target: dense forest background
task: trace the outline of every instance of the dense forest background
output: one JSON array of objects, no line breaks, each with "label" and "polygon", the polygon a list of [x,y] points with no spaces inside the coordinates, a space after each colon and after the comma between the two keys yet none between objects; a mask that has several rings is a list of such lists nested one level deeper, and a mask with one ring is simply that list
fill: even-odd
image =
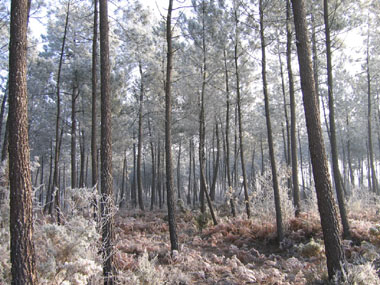
[{"label": "dense forest background", "polygon": [[[196,251],[206,252],[205,247],[221,247],[227,261],[211,250],[203,261],[244,271],[227,278],[232,284],[244,274],[245,282],[313,282],[325,274],[322,244],[309,238],[321,239],[316,195],[302,95],[293,17],[289,1],[199,0],[184,3],[174,1],[172,23],[173,65],[171,86],[172,106],[172,155],[176,214],[179,219],[180,243],[193,245],[181,249],[194,260],[183,260],[181,254],[168,256],[163,250],[170,242],[153,243],[155,234],[166,240],[167,200],[165,163],[165,97],[167,89],[167,9],[162,8],[160,13],[138,1],[109,1],[110,100],[112,127],[112,176],[117,252],[115,257],[122,283],[154,284],[154,280],[182,279],[178,284],[206,284],[219,276],[218,270],[210,268],[215,277],[192,275],[175,264],[190,265],[197,259]],[[100,269],[96,246],[99,238],[96,226],[102,169],[101,154],[100,56],[98,39],[102,40],[94,21],[95,1],[76,0],[46,1],[31,1],[27,52],[28,124],[34,204],[36,248],[44,244],[52,251],[43,254],[37,250],[39,279],[47,284],[87,284],[95,281]],[[323,1],[306,1],[308,32],[310,36],[313,71],[324,140],[343,237],[352,240],[354,245],[345,249],[351,263],[366,266],[363,270],[374,273],[369,282],[377,282],[376,269],[379,264],[380,228],[375,224],[379,212],[380,130],[379,25],[380,5],[379,1],[355,0],[330,0],[327,16]],[[7,255],[9,209],[7,200],[8,96],[10,1],[0,1],[0,139],[2,167],[0,256]],[[238,242],[239,238],[259,238],[262,249],[276,245],[286,251],[296,243],[305,242],[297,247],[301,257],[311,259],[309,269],[302,267],[302,261],[289,260],[296,253],[279,253],[266,248],[269,259],[244,247],[253,244],[248,241]],[[287,278],[269,271],[259,278],[255,269],[245,267],[249,262],[264,263],[264,272],[277,259],[294,269]],[[10,281],[9,259],[0,262],[2,272],[0,283]],[[170,270],[164,274],[157,264],[171,265]],[[303,253],[304,247],[309,244],[317,253]],[[354,260],[353,251],[360,252],[361,261]],[[301,277],[294,268],[309,271]],[[185,233],[201,236],[188,240]],[[55,218],[55,206],[62,210]],[[242,260],[251,253],[253,259]],[[81,246],[72,246],[80,240]],[[233,247],[223,248],[226,243]]]}]

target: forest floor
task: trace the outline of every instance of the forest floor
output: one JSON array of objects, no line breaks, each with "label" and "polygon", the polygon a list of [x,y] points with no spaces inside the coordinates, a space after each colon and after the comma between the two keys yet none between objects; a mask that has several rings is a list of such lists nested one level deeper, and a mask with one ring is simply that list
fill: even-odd
[{"label": "forest floor", "polygon": [[[177,203],[177,226],[180,249],[171,254],[166,210],[142,211],[134,209],[115,209],[114,221],[115,245],[114,260],[117,276],[117,284],[147,285],[172,284],[218,284],[222,285],[245,284],[328,284],[326,261],[320,223],[314,200],[303,208],[308,210],[295,219],[291,207],[285,207],[289,203],[284,200],[284,218],[285,237],[280,246],[276,242],[276,226],[272,198],[265,201],[255,198],[256,203],[252,203],[252,219],[247,219],[240,204],[240,216],[231,219],[227,205],[220,205],[215,209],[218,217],[218,225],[213,225],[211,218],[187,207],[182,203]],[[102,284],[102,261],[100,253],[101,238],[99,226],[94,220],[91,203],[94,199],[89,189],[69,189],[63,208],[64,218],[62,225],[57,225],[51,216],[42,214],[42,208],[35,204],[34,238],[38,284],[59,285],[95,285]],[[347,284],[368,285],[380,284],[380,226],[379,222],[380,198],[374,195],[355,197],[347,202],[352,239],[343,241],[344,250],[348,263]],[[9,233],[9,201],[4,201],[0,206],[0,284],[10,284]]]},{"label": "forest floor", "polygon": [[[215,226],[208,219],[197,213],[183,208],[177,220],[180,250],[171,255],[166,212],[160,211],[146,212],[120,210],[115,219],[117,251],[115,260],[121,283],[130,284],[182,284],[327,284],[327,271],[320,223],[317,215],[304,213],[298,218],[291,218],[287,224],[285,238],[279,247],[276,241],[275,224],[263,221],[248,220],[244,217],[219,219],[219,224]],[[380,226],[376,225],[378,221],[375,212],[366,211],[367,214],[350,215],[352,240],[344,240],[344,250],[349,263],[348,284],[379,284],[380,268]]]}]

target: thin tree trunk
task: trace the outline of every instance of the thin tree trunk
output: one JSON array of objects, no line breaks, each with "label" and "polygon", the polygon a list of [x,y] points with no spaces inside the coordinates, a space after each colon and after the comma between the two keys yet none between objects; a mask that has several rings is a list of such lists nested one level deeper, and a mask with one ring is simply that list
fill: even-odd
[{"label": "thin tree trunk", "polygon": [[161,160],[161,145],[159,140],[157,148],[157,170],[158,174],[157,181],[157,189],[159,202],[159,206],[160,210],[162,208],[162,204],[161,183],[161,170],[160,166]]},{"label": "thin tree trunk", "polygon": [[151,203],[150,210],[152,211],[154,208],[154,206],[156,198],[156,191],[155,187],[156,183],[156,178],[155,159],[154,150],[153,137],[151,127],[150,119],[148,119],[148,125],[150,140],[151,155],[152,165],[152,171],[151,169],[152,174],[151,191]]},{"label": "thin tree trunk", "polygon": [[327,64],[328,86],[329,109],[330,131],[330,139],[332,159],[333,168],[333,172],[338,203],[340,212],[341,220],[343,227],[343,238],[347,240],[350,236],[350,230],[347,216],[345,203],[344,196],[344,186],[339,168],[337,145],[335,122],[335,112],[333,90],[332,63],[331,47],[330,32],[330,27],[328,11],[328,0],[323,0],[324,10],[324,21],[325,25],[326,47]]},{"label": "thin tree trunk", "polygon": [[73,189],[77,187],[77,178],[76,159],[76,131],[77,127],[76,114],[76,101],[79,95],[78,88],[76,83],[74,83],[72,94],[72,99],[71,104],[72,102],[71,123],[71,188]]},{"label": "thin tree trunk", "polygon": [[292,47],[291,17],[290,0],[287,0],[286,7],[287,33],[287,65],[289,85],[290,106],[291,116],[291,128],[290,132],[291,142],[291,155],[292,173],[293,195],[293,202],[295,209],[295,216],[298,217],[301,210],[299,189],[298,172],[297,147],[297,143],[296,132],[297,132],[296,119],[297,115],[296,110],[296,104],[294,86],[294,82],[292,68],[292,61],[291,57]]},{"label": "thin tree trunk", "polygon": [[179,148],[177,162],[177,191],[178,199],[181,199],[181,162],[181,158],[182,144],[181,139],[179,143]]},{"label": "thin tree trunk", "polygon": [[350,181],[352,186],[355,186],[354,171],[352,166],[351,151],[351,144],[350,131],[349,117],[347,112],[346,119],[346,127],[348,131],[347,136],[347,161],[349,169],[349,173]]},{"label": "thin tree trunk", "polygon": [[244,148],[243,140],[242,113],[241,107],[240,84],[240,78],[238,62],[238,41],[239,37],[237,23],[238,25],[238,21],[237,8],[236,6],[234,11],[235,17],[235,35],[234,56],[235,68],[236,82],[237,104],[238,119],[239,133],[239,144],[241,157],[241,164],[243,180],[243,184],[245,200],[246,211],[248,219],[251,217],[250,205],[249,200],[247,181],[245,165]]},{"label": "thin tree trunk", "polygon": [[137,186],[138,202],[140,210],[144,211],[143,195],[142,176],[141,171],[142,149],[142,120],[143,104],[144,88],[143,75],[141,62],[139,62],[139,66],[140,78],[141,82],[140,83],[139,107],[138,120],[138,137],[137,158]]},{"label": "thin tree trunk", "polygon": [[[94,0],[93,40],[92,45],[92,93],[91,132],[91,159],[92,181],[92,187],[96,187],[98,190],[98,170],[97,147],[97,86],[97,55],[98,49],[97,45],[98,37],[98,0]],[[97,216],[97,201],[95,196],[93,202],[94,220]]]},{"label": "thin tree trunk", "polygon": [[215,201],[215,194],[216,184],[218,175],[220,156],[220,146],[219,129],[218,124],[216,121],[215,132],[217,145],[216,148],[217,148],[216,161],[214,167],[212,184],[210,190],[210,197],[212,201]]},{"label": "thin tree trunk", "polygon": [[[60,87],[61,73],[62,67],[65,48],[65,44],[66,40],[70,11],[70,0],[67,4],[66,14],[65,25],[63,37],[58,68],[56,88],[57,102],[56,101],[57,107],[56,121],[55,144],[54,169],[53,176],[53,186],[55,194],[55,200],[54,205],[56,212],[57,217],[57,222],[59,225],[61,221],[60,212],[60,191],[58,183],[58,168],[60,152],[60,147],[59,142],[60,144],[61,139],[59,135],[61,115],[61,100]],[[51,210],[49,214],[52,214]]]},{"label": "thin tree trunk", "polygon": [[44,157],[42,154],[41,163],[41,169],[40,184],[40,188],[38,200],[40,205],[43,205],[43,196],[45,187],[44,184]]},{"label": "thin tree trunk", "polygon": [[124,201],[125,185],[126,184],[125,181],[127,162],[127,160],[126,151],[122,152],[124,153],[123,165],[122,172],[122,181],[120,193],[120,198],[119,207],[121,208],[125,205]]},{"label": "thin tree trunk", "polygon": [[[132,185],[131,198],[132,206],[135,207],[137,206],[137,199],[136,182],[136,147],[136,143],[133,143],[133,176]],[[135,137],[133,133],[133,141],[135,141]]]},{"label": "thin tree trunk", "polygon": [[226,99],[226,115],[225,136],[226,144],[225,142],[226,151],[225,149],[226,157],[226,168],[228,187],[228,192],[231,197],[230,196],[230,200],[231,212],[233,217],[236,217],[236,212],[234,202],[234,191],[232,187],[231,173],[230,168],[230,143],[229,139],[230,129],[230,101],[229,80],[227,62],[227,58],[226,51],[224,48],[223,52],[224,58],[225,77]]},{"label": "thin tree trunk", "polygon": [[173,6],[173,0],[169,0],[166,27],[167,51],[167,64],[165,96],[165,144],[166,166],[166,182],[167,198],[168,216],[169,228],[171,247],[172,252],[179,249],[177,233],[176,215],[175,211],[173,178],[172,159],[172,136],[171,132],[172,116],[171,90],[173,49],[172,48],[172,28],[171,21]]},{"label": "thin tree trunk", "polygon": [[80,144],[80,173],[79,186],[80,188],[84,188],[85,186],[85,170],[86,150],[85,145],[86,147],[85,138],[85,134],[84,130],[81,131]]},{"label": "thin tree trunk", "polygon": [[192,138],[190,138],[189,147],[189,168],[188,187],[187,201],[187,205],[191,205],[191,186],[192,178],[191,180],[192,174]]},{"label": "thin tree trunk", "polygon": [[264,31],[264,10],[262,0],[259,0],[260,20],[260,36],[261,40],[262,62],[262,74],[263,88],[265,107],[265,111],[267,130],[269,151],[271,163],[272,175],[272,179],[274,194],[275,206],[276,214],[277,236],[278,241],[279,245],[282,242],[284,233],[283,232],[282,215],[279,184],[278,186],[277,169],[275,159],[274,145],[273,140],[270,114],[269,103],[269,97],[267,88],[266,67],[266,54],[265,49],[266,47]]},{"label": "thin tree trunk", "polygon": [[[371,77],[370,68],[369,63],[370,65],[369,52],[369,44],[368,42],[367,44],[367,54],[366,58],[367,70],[366,68],[367,75],[368,109],[367,117],[368,139],[369,164],[369,168],[371,172],[371,179],[372,179],[371,183],[372,187],[369,188],[375,193],[380,194],[378,184],[375,168],[373,149],[372,136],[372,104],[371,100],[372,96],[372,89],[371,82],[372,78]],[[368,33],[368,39],[369,37],[369,31]],[[369,38],[368,41],[369,42]]]}]

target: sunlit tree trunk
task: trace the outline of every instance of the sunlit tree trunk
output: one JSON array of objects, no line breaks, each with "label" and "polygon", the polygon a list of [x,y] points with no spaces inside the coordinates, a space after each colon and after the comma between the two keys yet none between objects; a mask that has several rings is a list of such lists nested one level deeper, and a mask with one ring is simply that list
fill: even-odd
[{"label": "sunlit tree trunk", "polygon": [[35,266],[35,255],[33,239],[32,183],[30,169],[30,155],[28,133],[27,94],[27,35],[28,17],[30,2],[26,0],[11,1],[11,14],[10,35],[9,58],[9,166],[10,198],[10,251],[12,284],[37,284],[37,278]]}]

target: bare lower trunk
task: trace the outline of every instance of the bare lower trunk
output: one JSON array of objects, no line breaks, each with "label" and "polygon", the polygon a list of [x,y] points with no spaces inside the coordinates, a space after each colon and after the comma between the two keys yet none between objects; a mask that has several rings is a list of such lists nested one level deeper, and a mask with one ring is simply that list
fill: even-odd
[{"label": "bare lower trunk", "polygon": [[313,167],[313,172],[314,180],[317,196],[323,234],[326,251],[327,264],[329,277],[331,279],[335,277],[339,279],[344,279],[345,267],[345,258],[339,233],[339,225],[337,219],[337,214],[334,201],[329,173],[320,120],[313,71],[311,60],[309,39],[307,33],[306,15],[304,1],[302,0],[292,0],[293,7],[294,21],[296,30],[297,48],[301,79],[301,83],[307,127],[311,160]]}]

